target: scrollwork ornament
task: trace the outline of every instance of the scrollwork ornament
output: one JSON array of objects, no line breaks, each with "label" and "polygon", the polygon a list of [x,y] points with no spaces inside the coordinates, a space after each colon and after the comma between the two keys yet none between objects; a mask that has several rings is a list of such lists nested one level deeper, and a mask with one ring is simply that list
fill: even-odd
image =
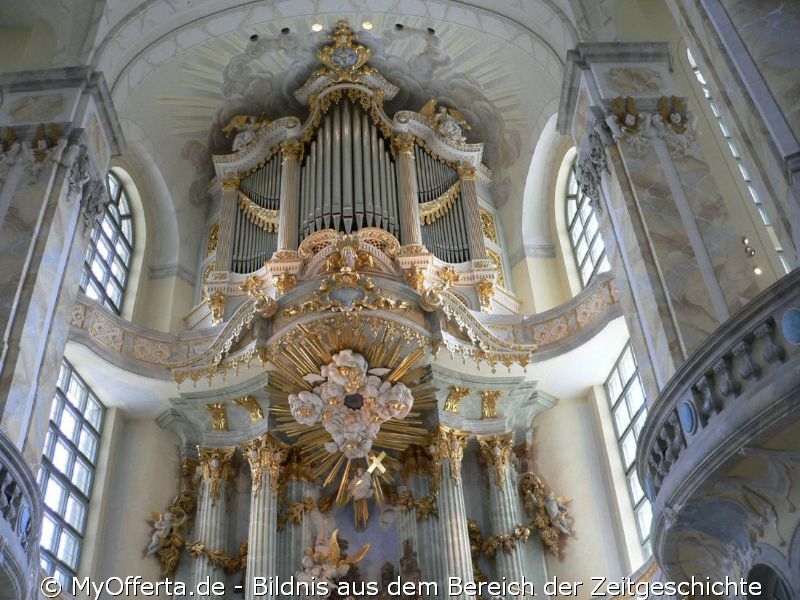
[{"label": "scrollwork ornament", "polygon": [[109,200],[108,192],[105,183],[101,180],[95,179],[84,183],[81,201],[81,213],[83,224],[83,236],[87,237],[95,228],[99,226],[103,218],[106,206]]}]

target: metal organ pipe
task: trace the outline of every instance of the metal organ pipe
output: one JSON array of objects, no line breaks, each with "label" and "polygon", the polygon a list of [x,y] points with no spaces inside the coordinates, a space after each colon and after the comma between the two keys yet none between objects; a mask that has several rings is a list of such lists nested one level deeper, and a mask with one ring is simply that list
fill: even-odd
[{"label": "metal organ pipe", "polygon": [[364,214],[365,210],[364,199],[364,171],[362,161],[362,128],[361,130],[362,119],[357,110],[352,114],[353,152],[353,172],[354,194],[354,208],[355,226],[358,230],[364,226]]},{"label": "metal organ pipe", "polygon": [[341,104],[342,108],[342,190],[341,194],[342,206],[342,214],[345,232],[350,233],[353,228],[354,219],[353,194],[353,171],[352,132],[352,118],[349,101],[346,101]]}]

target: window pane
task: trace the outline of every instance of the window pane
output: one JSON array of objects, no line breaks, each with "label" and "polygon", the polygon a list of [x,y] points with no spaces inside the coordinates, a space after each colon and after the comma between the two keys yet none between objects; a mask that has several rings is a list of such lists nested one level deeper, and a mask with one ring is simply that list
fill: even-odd
[{"label": "window pane", "polygon": [[621,440],[621,447],[623,459],[623,464],[626,470],[634,464],[636,453],[636,443],[632,430]]},{"label": "window pane", "polygon": [[85,414],[85,418],[92,424],[95,429],[99,431],[101,427],[104,410],[99,401],[91,397],[87,403]]},{"label": "window pane", "polygon": [[643,535],[649,535],[652,519],[652,509],[649,502],[645,501],[637,508],[636,515],[640,530]]},{"label": "window pane", "polygon": [[54,512],[61,512],[61,504],[65,494],[65,489],[58,481],[51,477],[48,482],[44,496],[45,505],[52,509]]},{"label": "window pane", "polygon": [[634,469],[629,475],[628,478],[629,490],[634,503],[638,503],[644,496],[643,491],[639,483],[639,480]]},{"label": "window pane", "polygon": [[80,533],[83,533],[85,524],[84,520],[86,512],[86,507],[84,503],[73,494],[72,493],[67,501],[64,515],[65,521]]},{"label": "window pane", "polygon": [[607,392],[610,400],[612,404],[616,403],[622,391],[622,386],[619,379],[619,376],[615,368],[607,382]]},{"label": "window pane", "polygon": [[49,515],[45,515],[42,524],[42,529],[40,545],[44,548],[50,551],[54,551],[55,547],[57,531],[57,527],[55,523]]},{"label": "window pane", "polygon": [[88,496],[89,494],[91,483],[91,468],[81,459],[76,459],[74,465],[71,479],[72,483],[78,487],[82,492]]},{"label": "window pane", "polygon": [[68,473],[69,463],[71,456],[71,452],[64,443],[63,441],[58,440],[55,445],[52,461],[55,468],[64,474]]},{"label": "window pane", "polygon": [[79,547],[79,543],[78,539],[67,531],[62,531],[60,537],[58,550],[56,555],[60,560],[68,565],[71,569],[76,570],[77,566]]},{"label": "window pane", "polygon": [[631,413],[635,414],[644,403],[644,393],[640,378],[636,377],[631,383],[627,395],[628,403],[630,407]]},{"label": "window pane", "polygon": [[626,404],[624,402],[619,404],[617,408],[613,412],[618,434],[622,434],[629,425],[631,420]]},{"label": "window pane", "polygon": [[80,451],[90,460],[94,461],[96,457],[97,445],[97,438],[95,434],[91,432],[88,428],[84,427],[81,432],[78,446]]},{"label": "window pane", "polygon": [[636,370],[636,365],[629,345],[623,354],[621,361],[620,359],[619,367],[620,373],[623,383],[627,383]]},{"label": "window pane", "polygon": [[77,436],[78,422],[78,417],[68,408],[66,408],[62,411],[59,426],[60,430],[65,437],[74,442]]}]

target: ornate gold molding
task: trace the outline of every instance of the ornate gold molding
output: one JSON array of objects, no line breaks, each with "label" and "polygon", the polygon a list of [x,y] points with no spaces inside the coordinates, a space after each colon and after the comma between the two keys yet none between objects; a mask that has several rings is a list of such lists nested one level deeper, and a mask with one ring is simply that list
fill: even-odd
[{"label": "ornate gold molding", "polygon": [[507,480],[507,474],[510,463],[511,454],[513,443],[512,434],[490,436],[478,436],[477,439],[479,447],[481,461],[487,469],[493,469],[495,476],[495,485],[500,487],[504,486]]},{"label": "ornate gold molding", "polygon": [[207,298],[208,305],[211,312],[212,322],[213,325],[217,325],[222,322],[224,314],[225,296],[219,292],[214,292]]},{"label": "ornate gold molding", "polygon": [[234,404],[240,406],[249,412],[250,422],[257,422],[263,420],[264,414],[262,409],[256,400],[252,395],[246,395],[246,396],[233,400]]},{"label": "ornate gold molding", "polygon": [[238,556],[229,556],[222,550],[209,550],[205,544],[199,540],[187,545],[187,549],[191,556],[196,559],[201,557],[206,559],[211,566],[224,568],[229,574],[240,571],[245,568],[247,560],[248,548],[248,541],[246,540],[241,543]]},{"label": "ornate gold molding", "polygon": [[208,404],[203,407],[211,414],[212,422],[212,431],[227,431],[228,427],[227,414],[227,409],[225,403],[214,403]]},{"label": "ornate gold molding", "polygon": [[481,225],[484,236],[495,244],[499,243],[494,219],[493,215],[488,211],[486,209],[480,208],[480,213]]},{"label": "ornate gold molding", "polygon": [[502,392],[498,390],[483,390],[481,393],[482,404],[481,406],[483,419],[490,419],[497,418],[496,404]]},{"label": "ornate gold molding", "polygon": [[262,486],[263,471],[268,471],[270,490],[277,491],[282,469],[287,457],[287,453],[274,438],[267,434],[251,441],[243,447],[243,453],[250,463],[252,478],[252,495],[258,493]]},{"label": "ornate gold molding", "polygon": [[210,256],[217,249],[219,232],[219,222],[214,222],[211,226],[209,230],[207,241],[206,253],[206,257]]},{"label": "ornate gold molding", "polygon": [[420,203],[419,208],[420,221],[421,225],[427,225],[432,223],[446,214],[459,197],[461,187],[460,181],[456,181],[453,185],[448,188],[444,193],[437,198],[428,202]]},{"label": "ornate gold molding", "polygon": [[458,413],[460,403],[463,398],[470,393],[470,389],[465,387],[457,386],[451,386],[443,409],[448,412],[454,413]]},{"label": "ornate gold molding", "polygon": [[207,483],[209,487],[209,496],[214,506],[219,498],[220,486],[223,483],[230,483],[234,474],[234,462],[235,448],[226,448],[220,449],[199,447],[200,465],[200,470],[203,481]]},{"label": "ornate gold molding", "polygon": [[329,37],[333,44],[322,48],[317,54],[318,58],[327,68],[328,73],[342,81],[355,81],[373,69],[365,66],[372,54],[372,50],[360,44],[356,43],[357,37],[352,31],[346,21],[341,20],[337,22],[336,29]]},{"label": "ornate gold molding", "polygon": [[223,179],[220,185],[222,192],[234,192],[239,190],[240,181],[240,177],[231,175]]},{"label": "ornate gold molding", "polygon": [[487,278],[476,283],[476,288],[479,298],[481,311],[488,312],[491,308],[491,302],[495,293],[493,279]]},{"label": "ornate gold molding", "polygon": [[426,269],[427,268],[415,265],[403,271],[404,277],[408,285],[420,293],[424,292],[425,274]]},{"label": "ornate gold molding", "polygon": [[487,255],[492,262],[497,271],[497,277],[496,275],[497,284],[504,288],[506,284],[505,279],[505,275],[503,267],[502,259],[499,253],[490,248],[486,248]]},{"label": "ornate gold molding", "polygon": [[477,171],[475,167],[466,163],[461,163],[458,168],[458,173],[460,181],[477,181]]},{"label": "ornate gold molding", "polygon": [[297,283],[297,279],[295,275],[290,273],[282,273],[276,277],[275,286],[281,296],[295,287]]},{"label": "ornate gold molding", "polygon": [[268,232],[276,232],[279,225],[279,211],[265,208],[258,205],[243,193],[239,190],[239,204],[240,208],[248,219],[255,225]]}]

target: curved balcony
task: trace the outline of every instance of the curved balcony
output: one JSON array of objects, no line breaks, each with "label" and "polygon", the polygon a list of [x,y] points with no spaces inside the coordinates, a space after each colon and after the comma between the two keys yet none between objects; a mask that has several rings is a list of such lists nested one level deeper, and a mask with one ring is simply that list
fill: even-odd
[{"label": "curved balcony", "polygon": [[36,481],[29,468],[16,448],[0,432],[0,600],[27,600],[34,597],[36,586],[32,584],[38,580],[39,564],[39,531],[42,514],[40,494]]},{"label": "curved balcony", "polygon": [[[756,490],[756,485],[745,481],[734,469],[757,452],[770,452],[777,434],[784,433],[800,420],[800,270],[796,270],[762,293],[715,331],[679,369],[649,409],[649,417],[640,439],[637,460],[639,475],[647,495],[653,504],[652,538],[656,555],[672,577],[688,577],[684,548],[688,530],[696,532],[695,540],[724,539],[723,529],[733,538],[735,528],[749,528],[746,536],[738,539],[756,539],[764,528],[768,513],[752,516],[759,510],[732,510],[738,499],[727,492],[737,485],[743,501],[747,500],[745,485]],[[767,458],[759,466],[762,472],[770,471],[777,458]],[[794,458],[800,444],[794,443],[783,453]],[[733,514],[746,515],[734,526],[728,517]],[[767,498],[776,512],[780,512],[780,501]],[[722,512],[730,511],[724,523]]]}]

